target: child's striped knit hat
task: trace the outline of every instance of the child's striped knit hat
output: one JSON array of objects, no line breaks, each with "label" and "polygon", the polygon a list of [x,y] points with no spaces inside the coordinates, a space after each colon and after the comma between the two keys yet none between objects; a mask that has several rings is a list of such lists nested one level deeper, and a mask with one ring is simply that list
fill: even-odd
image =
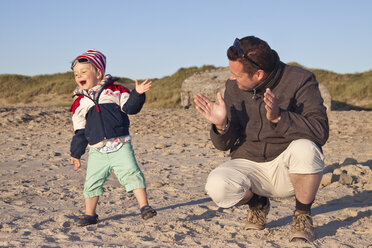
[{"label": "child's striped knit hat", "polygon": [[101,71],[103,76],[105,75],[106,61],[106,57],[100,52],[96,50],[91,49],[81,55],[77,56],[74,60],[71,68],[73,68],[73,67],[80,58],[85,58],[87,59],[96,66],[96,68],[100,70]]}]

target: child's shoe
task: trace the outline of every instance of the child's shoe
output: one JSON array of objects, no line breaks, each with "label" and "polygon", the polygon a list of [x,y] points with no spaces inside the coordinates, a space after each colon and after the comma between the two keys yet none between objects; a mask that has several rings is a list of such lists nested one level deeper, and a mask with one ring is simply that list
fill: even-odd
[{"label": "child's shoe", "polygon": [[95,224],[97,224],[98,220],[98,216],[96,213],[95,215],[91,216],[93,215],[84,215],[80,216],[78,221],[77,224],[79,226],[85,226]]},{"label": "child's shoe", "polygon": [[143,206],[140,210],[141,216],[142,219],[146,220],[153,217],[157,215],[157,213],[151,206],[145,205],[147,206]]}]

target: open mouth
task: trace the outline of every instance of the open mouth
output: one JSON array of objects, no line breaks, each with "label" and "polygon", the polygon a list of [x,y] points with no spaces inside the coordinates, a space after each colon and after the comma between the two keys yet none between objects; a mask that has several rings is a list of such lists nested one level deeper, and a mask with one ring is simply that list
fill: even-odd
[{"label": "open mouth", "polygon": [[86,81],[80,81],[81,86],[84,86],[86,83]]}]

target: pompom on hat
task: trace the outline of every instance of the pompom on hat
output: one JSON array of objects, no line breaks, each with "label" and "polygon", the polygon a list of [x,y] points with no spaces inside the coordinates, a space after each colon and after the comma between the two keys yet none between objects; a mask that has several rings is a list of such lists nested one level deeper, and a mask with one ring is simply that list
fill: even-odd
[{"label": "pompom on hat", "polygon": [[105,75],[106,61],[106,57],[100,52],[96,50],[91,49],[81,55],[77,56],[73,61],[71,67],[72,70],[73,68],[77,62],[81,62],[80,59],[84,58],[90,60],[84,62],[90,62],[98,69],[102,72],[102,75]]}]

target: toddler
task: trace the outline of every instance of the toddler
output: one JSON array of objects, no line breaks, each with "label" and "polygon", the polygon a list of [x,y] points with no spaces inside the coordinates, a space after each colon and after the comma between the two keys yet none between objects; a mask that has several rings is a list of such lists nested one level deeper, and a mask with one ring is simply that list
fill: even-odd
[{"label": "toddler", "polygon": [[84,226],[98,223],[98,216],[95,211],[99,197],[103,192],[102,186],[113,170],[121,183],[129,193],[134,193],[140,208],[141,218],[146,219],[154,217],[157,213],[148,203],[144,176],[138,166],[134,154],[129,133],[129,121],[128,114],[137,114],[141,109],[145,101],[145,94],[150,88],[152,82],[147,80],[139,84],[137,80],[134,90],[130,91],[123,86],[114,84],[115,78],[105,74],[106,58],[102,53],[96,50],[89,50],[73,60],[71,67],[74,73],[75,80],[78,86],[74,92],[75,99],[71,108],[73,125],[75,134],[72,139],[70,151],[71,155],[71,161],[76,171],[81,167],[80,158],[84,153],[88,144],[90,148],[84,188],[84,193],[86,209],[84,215],[79,218],[78,225]]}]

